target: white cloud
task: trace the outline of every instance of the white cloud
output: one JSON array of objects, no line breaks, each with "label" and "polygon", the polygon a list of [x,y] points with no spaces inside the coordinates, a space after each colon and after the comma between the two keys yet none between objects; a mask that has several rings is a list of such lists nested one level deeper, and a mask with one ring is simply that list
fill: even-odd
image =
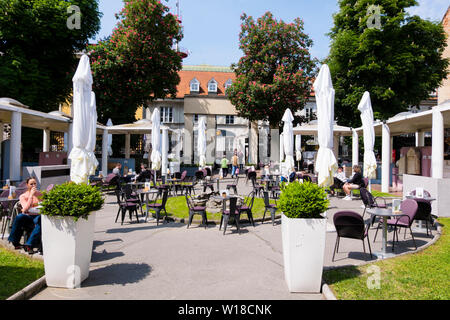
[{"label": "white cloud", "polygon": [[449,6],[449,0],[418,0],[419,5],[408,9],[407,12],[413,15],[417,15],[424,19],[435,21],[441,21]]}]

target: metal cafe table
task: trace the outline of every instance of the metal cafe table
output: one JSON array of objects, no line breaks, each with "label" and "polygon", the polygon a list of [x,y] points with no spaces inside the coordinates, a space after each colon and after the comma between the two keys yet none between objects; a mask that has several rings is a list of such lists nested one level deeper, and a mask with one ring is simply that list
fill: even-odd
[{"label": "metal cafe table", "polygon": [[159,192],[158,189],[155,189],[153,188],[148,190],[142,189],[137,189],[136,192],[137,196],[144,195],[146,196],[146,208],[145,221],[147,221],[149,214],[149,195],[152,194],[156,194]]},{"label": "metal cafe table", "polygon": [[[395,214],[392,208],[371,208],[373,209],[368,209],[367,211],[372,217],[377,216],[382,218],[383,219],[382,230],[382,247],[381,252],[375,252],[374,255],[375,255],[380,259],[382,259],[394,256],[395,254],[391,253],[387,253],[387,222],[388,218],[392,218],[399,217],[403,214],[400,212]],[[369,220],[372,221],[372,219]]]}]

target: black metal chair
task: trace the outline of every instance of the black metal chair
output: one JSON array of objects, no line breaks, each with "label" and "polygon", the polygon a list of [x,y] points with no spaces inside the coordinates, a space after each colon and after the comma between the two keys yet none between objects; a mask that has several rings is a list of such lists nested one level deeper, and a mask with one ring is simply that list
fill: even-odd
[{"label": "black metal chair", "polygon": [[122,192],[123,200],[128,203],[135,204],[140,209],[141,213],[141,215],[143,215],[142,202],[141,198],[134,192],[133,191],[132,187],[130,184],[126,184],[122,186]]},{"label": "black metal chair", "polygon": [[126,213],[128,210],[129,214],[130,222],[132,221],[132,215],[134,211],[136,214],[136,219],[139,224],[139,220],[137,208],[137,204],[121,200],[123,199],[121,198],[125,198],[122,191],[120,189],[116,189],[115,192],[117,199],[117,203],[119,207],[116,217],[115,222],[116,224],[120,213],[121,213],[121,224],[123,225]]},{"label": "black metal chair", "polygon": [[193,192],[195,196],[195,188],[196,182],[193,177],[186,177],[182,183],[183,193],[191,195]]},{"label": "black metal chair", "polygon": [[224,224],[224,230],[223,235],[225,235],[226,229],[230,218],[234,218],[234,221],[236,225],[239,235],[240,233],[240,228],[239,224],[240,212],[238,208],[237,207],[237,197],[232,197],[229,199],[230,203],[229,210],[225,210],[225,203],[224,205],[224,209],[222,210],[222,214],[219,231],[222,227],[222,224]]},{"label": "black metal chair", "polygon": [[[360,192],[361,198],[365,207],[362,215],[363,219],[367,209],[376,208],[387,208],[387,206],[386,199],[382,197],[374,197],[366,188],[360,187]],[[383,203],[379,203],[378,204],[377,199],[381,199],[385,202]]]},{"label": "black metal chair", "polygon": [[265,209],[262,221],[262,225],[264,223],[265,217],[267,211],[270,211],[272,221],[272,225],[275,225],[275,218],[276,212],[278,209],[276,206],[276,204],[270,204],[269,193],[270,192],[264,191],[264,199]]},{"label": "black metal chair", "polygon": [[166,202],[167,202],[168,196],[168,190],[164,190],[162,196],[162,202],[160,203],[153,203],[149,204],[149,210],[151,210],[155,211],[155,213],[157,221],[157,225],[159,225],[160,214],[163,209],[165,213],[165,217],[164,220],[167,220]]},{"label": "black metal chair", "polygon": [[253,220],[252,210],[254,202],[255,196],[255,192],[253,191],[246,197],[245,204],[239,208],[240,213],[246,213],[249,220],[251,224],[255,227],[254,218]]},{"label": "black metal chair", "polygon": [[334,262],[335,257],[335,253],[338,252],[340,243],[340,238],[349,238],[353,239],[362,240],[364,252],[366,252],[364,241],[366,238],[369,246],[369,251],[372,259],[373,257],[371,250],[369,236],[368,232],[370,227],[370,223],[366,225],[361,215],[353,211],[340,211],[334,214],[333,221],[336,229],[337,235],[336,243],[334,248],[332,261]]},{"label": "black metal chair", "polygon": [[[427,237],[429,234],[432,238],[433,236],[432,231],[432,227],[434,224],[434,222],[432,214],[431,215],[432,209],[431,202],[427,200],[423,199],[413,199],[417,202],[418,206],[418,209],[416,214],[414,220],[421,221],[425,221],[426,223]],[[406,233],[406,228],[405,231]]]},{"label": "black metal chair", "polygon": [[235,180],[232,183],[227,185],[226,189],[228,190],[233,189],[234,193],[235,194],[239,193],[237,191],[237,187],[239,180],[239,176],[236,176]]},{"label": "black metal chair", "polygon": [[204,224],[206,230],[208,222],[207,218],[206,207],[200,206],[195,206],[191,197],[192,196],[185,194],[187,204],[189,211],[189,215],[187,228],[189,228],[192,223],[192,222],[194,215],[198,214],[202,216],[202,224]]}]

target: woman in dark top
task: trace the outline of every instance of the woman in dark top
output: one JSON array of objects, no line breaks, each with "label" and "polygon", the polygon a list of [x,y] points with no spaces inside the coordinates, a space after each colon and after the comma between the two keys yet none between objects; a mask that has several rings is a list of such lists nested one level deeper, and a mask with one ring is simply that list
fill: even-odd
[{"label": "woman in dark top", "polygon": [[360,188],[365,186],[365,185],[362,174],[361,175],[361,170],[360,166],[356,165],[353,168],[354,174],[351,180],[344,184],[343,189],[346,194],[346,197],[342,200],[352,200],[351,197],[351,190],[356,189],[360,189]]}]

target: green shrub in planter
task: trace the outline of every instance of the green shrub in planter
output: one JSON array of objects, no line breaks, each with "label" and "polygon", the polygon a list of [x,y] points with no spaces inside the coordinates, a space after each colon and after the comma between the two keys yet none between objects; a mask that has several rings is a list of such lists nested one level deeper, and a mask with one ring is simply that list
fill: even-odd
[{"label": "green shrub in planter", "polygon": [[313,218],[317,219],[324,218],[320,215],[327,210],[329,206],[329,201],[327,198],[327,194],[324,189],[316,184],[309,182],[300,183],[297,181],[289,184],[282,189],[279,202],[279,206],[282,212],[289,218]]},{"label": "green shrub in planter", "polygon": [[104,203],[104,199],[98,187],[92,186],[85,184],[76,184],[72,182],[68,182],[54,187],[50,192],[43,192],[42,208],[40,209],[40,213],[44,215],[51,216],[72,217],[77,222],[79,218],[83,218],[87,220],[90,213],[101,209]]}]

